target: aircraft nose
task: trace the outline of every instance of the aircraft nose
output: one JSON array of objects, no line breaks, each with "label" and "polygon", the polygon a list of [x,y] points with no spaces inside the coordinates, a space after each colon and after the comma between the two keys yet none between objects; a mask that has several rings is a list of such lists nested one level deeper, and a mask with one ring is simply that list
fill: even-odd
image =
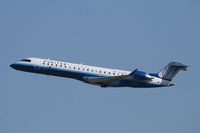
[{"label": "aircraft nose", "polygon": [[10,67],[15,68],[15,64],[10,64]]}]

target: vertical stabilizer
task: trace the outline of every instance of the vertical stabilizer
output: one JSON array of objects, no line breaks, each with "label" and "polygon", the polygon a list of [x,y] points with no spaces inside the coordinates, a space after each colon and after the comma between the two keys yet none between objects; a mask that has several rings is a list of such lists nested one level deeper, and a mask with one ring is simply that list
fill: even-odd
[{"label": "vertical stabilizer", "polygon": [[182,70],[186,71],[188,66],[185,65],[177,62],[170,62],[167,66],[158,73],[158,76],[163,79],[170,81],[174,78],[179,71]]}]

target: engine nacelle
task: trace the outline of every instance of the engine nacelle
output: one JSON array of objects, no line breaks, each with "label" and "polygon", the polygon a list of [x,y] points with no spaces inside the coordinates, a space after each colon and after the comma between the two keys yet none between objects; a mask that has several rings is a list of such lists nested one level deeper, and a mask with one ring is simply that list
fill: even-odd
[{"label": "engine nacelle", "polygon": [[137,71],[134,73],[134,77],[136,77],[136,78],[145,80],[148,79],[148,80],[153,79],[153,77],[146,73],[141,71]]}]

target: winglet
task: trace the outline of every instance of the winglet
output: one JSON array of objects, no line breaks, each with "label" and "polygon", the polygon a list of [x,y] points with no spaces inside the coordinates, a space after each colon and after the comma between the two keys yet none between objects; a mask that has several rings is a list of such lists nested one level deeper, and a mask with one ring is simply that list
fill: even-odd
[{"label": "winglet", "polygon": [[134,76],[135,74],[138,70],[139,69],[136,69],[129,74],[130,76]]}]

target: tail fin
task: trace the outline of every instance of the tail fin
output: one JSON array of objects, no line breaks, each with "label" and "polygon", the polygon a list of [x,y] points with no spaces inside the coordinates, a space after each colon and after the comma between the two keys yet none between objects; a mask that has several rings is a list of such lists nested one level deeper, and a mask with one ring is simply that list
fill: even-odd
[{"label": "tail fin", "polygon": [[170,62],[167,66],[158,73],[158,76],[163,79],[170,81],[174,78],[179,71],[182,70],[186,71],[188,66],[185,65],[177,62]]}]

